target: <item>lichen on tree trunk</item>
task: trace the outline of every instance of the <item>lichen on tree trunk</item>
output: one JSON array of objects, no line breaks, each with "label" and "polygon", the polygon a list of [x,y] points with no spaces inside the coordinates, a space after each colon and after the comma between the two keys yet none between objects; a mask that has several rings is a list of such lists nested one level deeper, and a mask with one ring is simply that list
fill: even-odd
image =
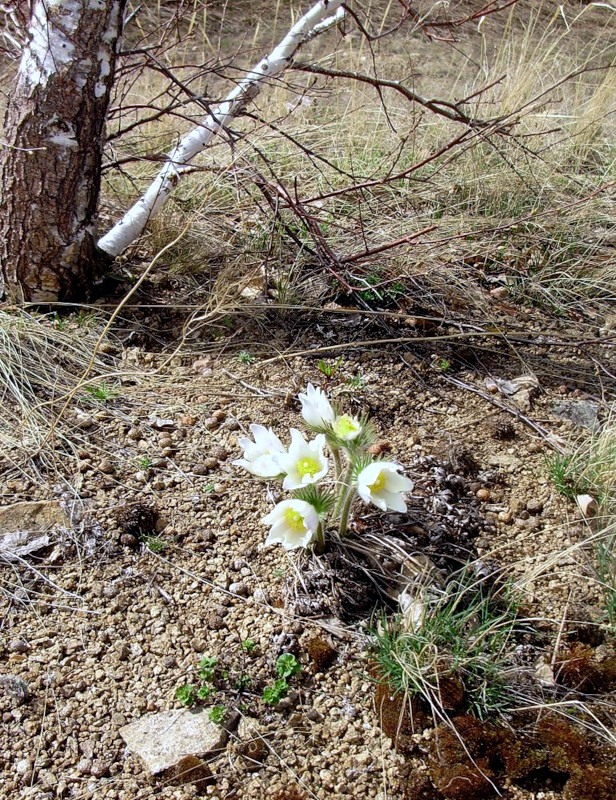
[{"label": "lichen on tree trunk", "polygon": [[12,301],[46,302],[82,300],[88,297],[105,258],[95,246],[95,225],[100,186],[104,128],[126,0],[35,0],[32,7],[27,44],[22,55],[15,88],[11,94],[4,121],[3,146],[0,152],[0,293]]}]

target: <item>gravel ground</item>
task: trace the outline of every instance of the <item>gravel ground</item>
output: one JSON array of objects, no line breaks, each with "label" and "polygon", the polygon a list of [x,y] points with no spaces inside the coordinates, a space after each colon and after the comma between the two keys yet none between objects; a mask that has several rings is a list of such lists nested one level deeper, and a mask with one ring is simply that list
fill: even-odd
[{"label": "gravel ground", "polygon": [[[263,487],[229,463],[239,455],[237,439],[252,421],[270,425],[280,434],[300,420],[293,396],[309,381],[324,383],[313,362],[297,358],[263,368],[235,361],[178,360],[153,382],[123,388],[110,402],[87,406],[89,446],[84,446],[69,481],[45,488],[18,477],[3,484],[0,505],[25,500],[61,500],[72,512],[72,533],[53,533],[54,545],[27,566],[2,566],[1,670],[26,683],[30,700],[20,704],[10,692],[0,693],[1,798],[95,798],[101,800],[195,797],[195,785],[173,785],[150,777],[137,757],[127,752],[119,728],[147,713],[177,708],[176,689],[194,679],[196,664],[205,654],[250,677],[251,687],[241,698],[226,689],[217,697],[228,709],[239,708],[243,721],[231,733],[225,752],[211,759],[212,781],[203,794],[218,798],[405,798],[403,761],[379,727],[373,705],[365,623],[333,627],[290,617],[284,610],[285,587],[295,572],[294,562],[279,548],[263,549],[265,529],[258,520],[271,507]],[[592,617],[600,604],[600,592],[588,575],[584,552],[574,547],[565,557],[551,557],[582,541],[587,532],[574,507],[555,492],[545,470],[546,445],[530,428],[480,397],[445,383],[435,375],[423,376],[393,356],[347,358],[332,381],[332,394],[354,411],[367,410],[392,454],[417,479],[424,457],[470,453],[483,473],[499,477],[472,485],[477,504],[495,532],[478,537],[478,552],[509,566],[535,616],[559,621],[566,609],[583,606]],[[295,651],[303,667],[288,698],[273,710],[259,700],[260,689],[271,677],[278,654]],[[529,414],[556,435],[569,436],[573,426],[554,417],[552,407],[563,395],[547,392],[537,398]],[[145,501],[158,510],[150,533],[166,545],[136,543],[130,529],[130,511]],[[323,638],[335,648],[332,664],[325,667],[310,657],[310,642]],[[263,742],[257,762],[245,758],[245,742],[256,736]],[[523,799],[556,797],[544,787],[540,793],[515,788],[509,796]],[[427,769],[421,745],[412,762],[416,771]],[[255,642],[249,654],[241,645],[246,639]],[[348,380],[361,374],[361,388]]]}]

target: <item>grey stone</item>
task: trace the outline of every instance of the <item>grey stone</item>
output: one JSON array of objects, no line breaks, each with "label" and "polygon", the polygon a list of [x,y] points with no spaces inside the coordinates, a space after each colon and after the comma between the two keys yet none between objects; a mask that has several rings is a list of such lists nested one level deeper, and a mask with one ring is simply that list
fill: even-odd
[{"label": "grey stone", "polygon": [[141,757],[151,774],[156,775],[171,769],[188,756],[203,756],[221,750],[229,737],[226,729],[209,721],[206,709],[182,709],[147,715],[120,729],[120,734],[131,751]]},{"label": "grey stone", "polygon": [[592,430],[596,430],[599,426],[598,415],[599,408],[598,404],[590,401],[581,400],[575,401],[572,400],[559,402],[553,406],[553,412],[557,418],[571,421],[574,425]]}]

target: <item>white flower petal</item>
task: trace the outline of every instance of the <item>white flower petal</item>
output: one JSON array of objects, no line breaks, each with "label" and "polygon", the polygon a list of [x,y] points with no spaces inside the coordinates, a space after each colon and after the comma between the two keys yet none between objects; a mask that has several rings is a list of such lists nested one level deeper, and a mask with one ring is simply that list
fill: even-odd
[{"label": "white flower petal", "polygon": [[316,535],[319,524],[318,514],[312,505],[302,500],[294,499],[278,503],[274,509],[262,519],[263,523],[271,525],[270,531],[265,541],[266,545],[281,543],[286,550],[290,550],[309,546]]},{"label": "white flower petal", "polygon": [[244,452],[244,458],[235,460],[233,464],[242,467],[258,477],[275,477],[281,474],[282,470],[277,460],[278,457],[286,452],[278,436],[270,429],[258,424],[250,424],[250,430],[254,437],[254,441],[245,437],[239,438],[239,444]]},{"label": "white flower petal", "polygon": [[325,427],[332,424],[335,418],[335,412],[328,399],[322,390],[313,386],[312,384],[308,384],[306,393],[301,393],[297,396],[302,405],[302,415],[305,421],[311,426],[316,428]]},{"label": "white flower petal", "polygon": [[412,489],[413,483],[407,478],[398,474],[402,466],[394,462],[372,462],[359,473],[357,480],[357,490],[362,500],[375,505],[383,510],[389,509],[394,511],[405,512],[407,508],[402,492]]}]

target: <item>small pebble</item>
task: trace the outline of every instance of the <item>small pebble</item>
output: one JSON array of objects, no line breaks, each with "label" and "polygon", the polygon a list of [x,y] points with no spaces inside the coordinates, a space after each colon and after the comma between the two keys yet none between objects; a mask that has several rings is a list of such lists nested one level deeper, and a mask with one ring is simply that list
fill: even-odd
[{"label": "small pebble", "polygon": [[532,499],[527,502],[526,506],[526,510],[531,514],[535,515],[540,514],[543,510],[543,502],[538,499]]},{"label": "small pebble", "polygon": [[22,639],[14,639],[9,642],[8,650],[14,653],[24,654],[28,652],[30,648],[27,642]]},{"label": "small pebble", "polygon": [[109,767],[108,763],[100,759],[96,759],[92,764],[90,771],[91,776],[97,778],[101,778],[105,777],[109,775]]},{"label": "small pebble", "polygon": [[243,597],[247,595],[247,590],[245,584],[241,582],[235,582],[230,584],[228,588],[231,593]]},{"label": "small pebble", "polygon": [[107,459],[103,459],[99,465],[99,469],[102,473],[107,474],[112,474],[115,472],[115,468],[111,461]]},{"label": "small pebble", "polygon": [[482,488],[477,491],[476,494],[477,499],[482,502],[486,502],[490,500],[491,495],[489,489]]},{"label": "small pebble", "polygon": [[204,427],[208,430],[213,430],[220,426],[218,425],[220,424],[216,419],[212,418],[208,418],[203,423]]},{"label": "small pebble", "polygon": [[227,413],[221,409],[220,409],[213,412],[212,417],[215,420],[220,423],[225,421],[227,417]]}]

